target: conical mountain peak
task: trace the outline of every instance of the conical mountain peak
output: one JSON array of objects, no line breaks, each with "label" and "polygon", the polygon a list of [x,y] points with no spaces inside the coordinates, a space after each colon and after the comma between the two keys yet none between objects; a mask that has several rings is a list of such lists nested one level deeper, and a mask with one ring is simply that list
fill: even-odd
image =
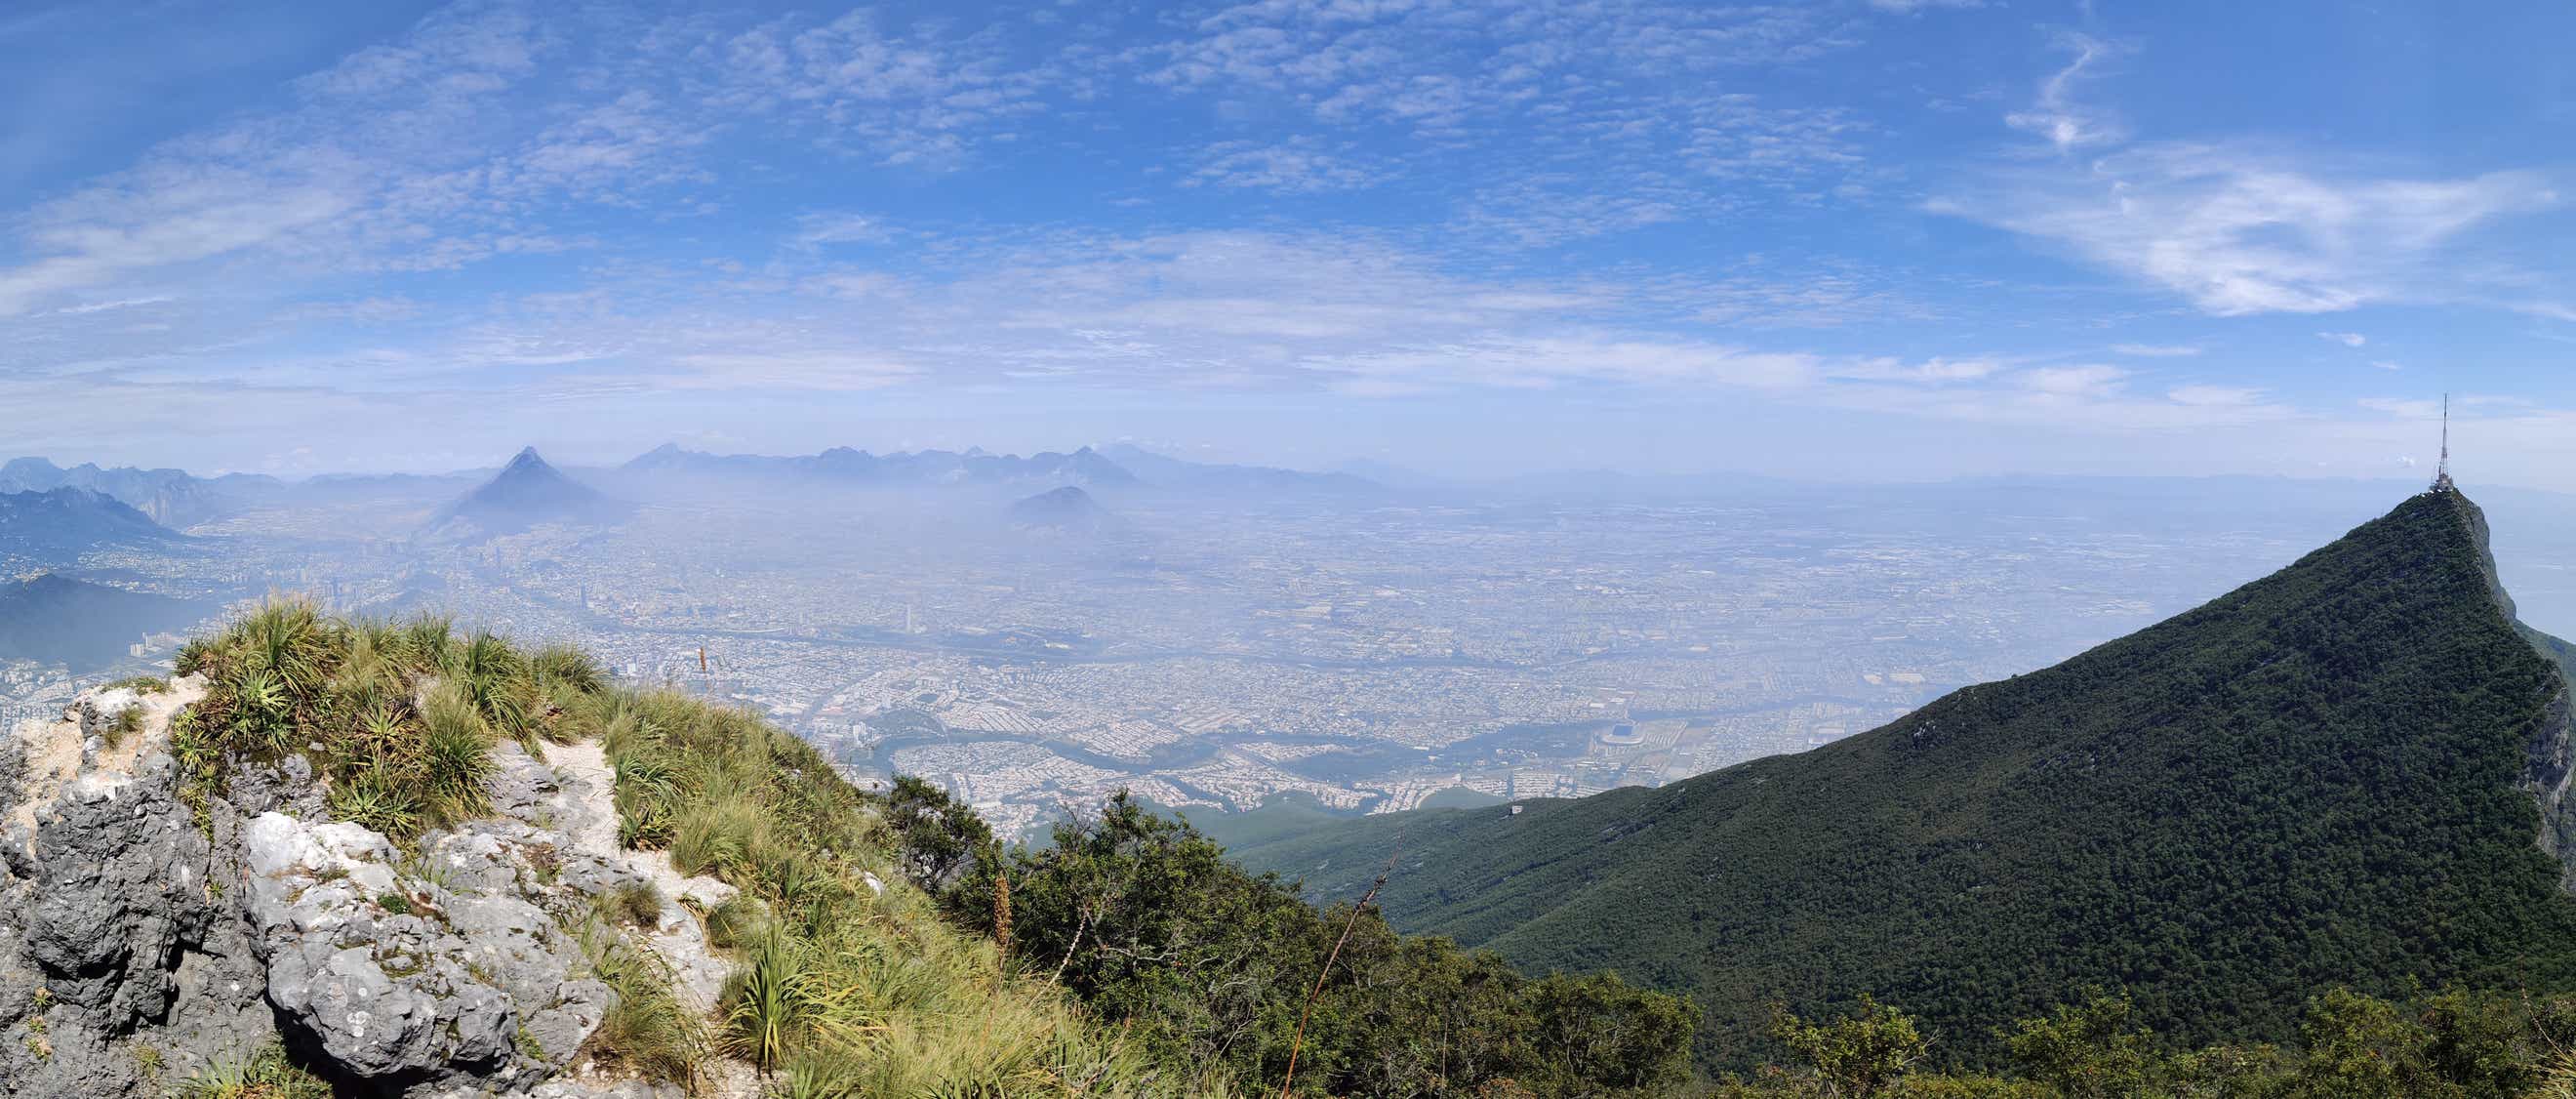
[{"label": "conical mountain peak", "polygon": [[432,525],[441,528],[459,524],[483,534],[518,532],[545,523],[587,524],[614,521],[631,512],[631,505],[610,498],[554,468],[532,446],[523,449],[495,476],[442,511]]}]

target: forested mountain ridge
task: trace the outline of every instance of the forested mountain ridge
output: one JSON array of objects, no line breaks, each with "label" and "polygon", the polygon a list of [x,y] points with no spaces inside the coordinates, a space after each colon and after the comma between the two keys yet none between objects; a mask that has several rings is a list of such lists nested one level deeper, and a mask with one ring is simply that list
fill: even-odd
[{"label": "forested mountain ridge", "polygon": [[1798,755],[1760,760],[1662,788],[1500,808],[1380,816],[1235,854],[1252,867],[1298,876],[1326,896],[1355,896],[1394,858],[1380,901],[1397,926],[1496,949],[1525,969],[1603,970],[1693,996],[1705,1012],[1702,1061],[1737,1065],[1761,1053],[1773,1005],[1832,1011],[1867,991],[1924,1019],[1954,1054],[1980,1060],[1998,1046],[1991,1020],[2037,1014],[2092,987],[2128,990],[2142,1022],[2189,1042],[2290,1039],[2303,1002],[2336,985],[2391,992],[2414,982],[2562,988],[2576,980],[2576,904],[2562,891],[2569,741],[2569,677],[2514,622],[2486,551],[2484,517],[2462,494],[2424,493],[2268,578],[2046,670],[1957,691],[1888,726]]}]

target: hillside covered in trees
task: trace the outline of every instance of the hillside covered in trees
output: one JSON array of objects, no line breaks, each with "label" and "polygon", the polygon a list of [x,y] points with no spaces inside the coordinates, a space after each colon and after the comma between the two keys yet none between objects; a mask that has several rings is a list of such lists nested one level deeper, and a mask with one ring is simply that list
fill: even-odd
[{"label": "hillside covered in trees", "polygon": [[1691,996],[1706,1015],[1698,1046],[1703,1064],[1740,1067],[1788,1051],[1773,1029],[1775,1004],[1802,1014],[1855,1012],[1865,993],[1902,1008],[1944,1036],[1945,1057],[1977,1064],[2004,1056],[2000,1019],[2043,1016],[2091,989],[2125,993],[2129,1022],[2179,1041],[2296,1041],[2309,1000],[2332,987],[2395,995],[2420,986],[2562,989],[2576,981],[2576,904],[2561,890],[2570,688],[2561,644],[2520,629],[2494,577],[2480,511],[2456,490],[2422,494],[2279,572],[2166,622],[2035,673],[1957,691],[1888,726],[1798,755],[1754,761],[1670,786],[1500,808],[1397,814],[1332,827],[1233,854],[1338,899],[1357,896],[1392,865],[1378,898],[1396,927],[1495,950],[1528,971],[1606,972]]}]

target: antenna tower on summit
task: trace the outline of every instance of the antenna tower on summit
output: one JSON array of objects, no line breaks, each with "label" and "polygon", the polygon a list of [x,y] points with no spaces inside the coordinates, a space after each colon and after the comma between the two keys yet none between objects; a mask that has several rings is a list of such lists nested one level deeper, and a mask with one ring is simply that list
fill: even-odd
[{"label": "antenna tower on summit", "polygon": [[2455,487],[2448,469],[2448,394],[2444,393],[2442,411],[2442,431],[2440,457],[2437,467],[2437,474],[2431,487],[2435,492],[2452,491]]}]

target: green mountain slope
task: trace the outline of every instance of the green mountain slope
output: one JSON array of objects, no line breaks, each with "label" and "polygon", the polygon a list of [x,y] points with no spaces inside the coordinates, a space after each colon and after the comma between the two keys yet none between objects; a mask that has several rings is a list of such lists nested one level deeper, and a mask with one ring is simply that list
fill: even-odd
[{"label": "green mountain slope", "polygon": [[1615,971],[1637,982],[1691,993],[1706,1011],[1702,1061],[1733,1066],[1760,1055],[1771,1003],[1820,1011],[1869,992],[1926,1020],[1951,1055],[1980,1060],[1996,1048],[1989,1024],[2075,999],[2087,985],[2130,990],[2144,1022],[2191,1041],[2291,1038],[2301,1003],[2332,985],[2396,991],[2410,981],[2566,987],[2576,980],[2576,902],[2561,892],[2562,867],[2535,840],[2570,833],[2555,814],[2568,759],[2568,678],[2514,624],[2485,550],[2483,517],[2462,495],[2423,494],[2280,572],[2166,622],[2043,671],[1961,690],[1883,728],[1799,755],[1755,761],[1666,787],[1504,808],[1382,816],[1235,853],[1249,866],[1297,877],[1327,896],[1354,896],[1394,856],[1397,870],[1381,898],[1396,925],[1495,949],[1524,967]]}]

